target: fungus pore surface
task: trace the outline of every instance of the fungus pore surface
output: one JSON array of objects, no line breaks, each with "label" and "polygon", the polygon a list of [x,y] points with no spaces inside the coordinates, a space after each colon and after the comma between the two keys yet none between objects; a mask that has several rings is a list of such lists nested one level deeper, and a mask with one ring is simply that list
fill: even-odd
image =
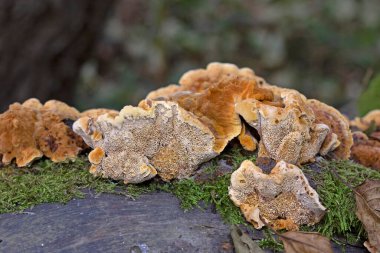
[{"label": "fungus pore surface", "polygon": [[300,225],[312,225],[320,221],[324,215],[325,209],[320,202],[317,192],[309,185],[308,181],[301,170],[296,166],[282,161],[278,162],[272,170],[270,174],[266,174],[257,166],[253,162],[246,160],[241,164],[240,168],[232,173],[231,182],[229,189],[229,195],[234,204],[240,208],[246,219],[258,229],[263,227],[267,223],[275,229],[298,230]]},{"label": "fungus pore surface", "polygon": [[76,133],[83,137],[86,143],[94,149],[89,155],[89,159],[92,164],[90,171],[94,174],[118,180],[122,180],[126,183],[138,183],[150,179],[157,174],[165,181],[175,178],[189,177],[197,168],[199,164],[209,160],[217,155],[213,148],[215,144],[215,138],[209,129],[190,113],[181,108],[177,103],[162,101],[146,101],[144,108],[128,106],[124,107],[116,117],[105,114],[96,119],[84,117],[76,121],[73,126]]}]

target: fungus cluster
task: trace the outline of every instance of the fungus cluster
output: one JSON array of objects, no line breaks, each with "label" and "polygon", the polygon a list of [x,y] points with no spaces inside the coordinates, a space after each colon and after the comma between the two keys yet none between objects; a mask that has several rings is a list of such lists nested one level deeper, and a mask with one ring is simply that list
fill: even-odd
[{"label": "fungus cluster", "polygon": [[[314,161],[317,155],[327,155],[339,159],[348,159],[353,141],[348,120],[335,109],[319,101],[307,98],[297,91],[271,85],[248,68],[239,68],[233,64],[211,63],[206,68],[189,71],[180,78],[178,85],[174,84],[151,92],[136,107],[126,106],[119,112],[103,109],[94,109],[79,113],[76,109],[58,101],[49,101],[42,105],[37,99],[30,99],[22,104],[16,103],[11,105],[8,111],[0,115],[0,153],[3,163],[8,164],[15,158],[18,166],[25,166],[35,159],[45,155],[55,162],[74,157],[87,145],[94,149],[88,154],[91,165],[90,172],[96,175],[130,183],[140,183],[159,175],[164,181],[191,176],[199,165],[215,157],[222,152],[231,140],[237,139],[245,150],[250,151],[258,150],[258,158],[274,160],[277,164],[268,175],[250,161],[246,161],[232,174],[229,194],[233,202],[241,209],[245,217],[257,228],[261,228],[266,222],[276,229],[296,230],[302,224],[314,224],[322,218],[325,209],[319,201],[317,193],[310,186],[298,165]],[[356,119],[357,127],[368,126],[368,119]],[[368,118],[374,118],[371,113]]]},{"label": "fungus cluster", "polygon": [[[248,68],[239,68],[233,64],[211,63],[204,69],[193,70],[186,73],[179,79],[179,85],[173,84],[149,93],[146,98],[140,102],[138,107],[125,107],[117,116],[107,117],[103,116],[96,120],[81,119],[75,124],[74,131],[83,137],[87,144],[103,156],[95,161],[90,158],[94,166],[91,171],[116,179],[122,179],[126,182],[140,182],[150,178],[157,173],[166,180],[191,175],[198,164],[221,153],[232,139],[237,138],[246,150],[253,151],[258,147],[259,157],[268,157],[278,161],[284,161],[294,164],[300,164],[313,161],[317,154],[325,155],[330,152],[334,152],[338,158],[346,159],[349,155],[352,138],[347,120],[336,110],[318,101],[308,99],[297,91],[270,85]],[[201,128],[208,144],[193,140],[184,134],[198,135]],[[196,123],[198,127],[185,131],[177,129],[186,126],[184,118]],[[144,169],[151,168],[144,178],[136,172],[144,165]],[[167,159],[158,159],[163,149]],[[179,120],[184,124],[172,125]],[[162,108],[175,108],[174,111]],[[157,122],[166,122],[157,126]],[[184,148],[189,151],[181,153]],[[259,136],[258,140],[253,136]]]},{"label": "fungus cluster", "polygon": [[[225,147],[229,141],[237,136],[244,149],[252,151],[258,147],[258,157],[268,157],[277,161],[284,161],[294,164],[302,164],[314,161],[316,154],[325,155],[330,154],[339,159],[348,159],[350,154],[350,148],[352,144],[352,137],[347,119],[335,109],[317,100],[308,99],[296,90],[282,88],[266,83],[264,79],[255,75],[253,70],[246,68],[240,69],[233,64],[211,63],[204,69],[193,70],[184,74],[177,85],[170,85],[148,94],[147,99],[139,103],[142,107],[148,100],[165,101],[172,101],[193,114],[212,131],[216,139],[215,150],[220,153]],[[253,137],[260,136],[259,140]]]},{"label": "fungus cluster", "polygon": [[[71,123],[87,113],[82,114],[74,108],[62,102],[55,100],[48,101],[42,105],[38,99],[30,99],[21,104],[17,103],[11,104],[8,110],[0,115],[0,157],[2,157],[2,164],[8,165],[14,158],[17,166],[21,167],[29,165],[32,161],[41,157],[46,156],[56,163],[67,159],[76,157],[80,151],[87,147],[82,138],[74,133],[71,127]],[[91,114],[99,112],[97,108]]]}]

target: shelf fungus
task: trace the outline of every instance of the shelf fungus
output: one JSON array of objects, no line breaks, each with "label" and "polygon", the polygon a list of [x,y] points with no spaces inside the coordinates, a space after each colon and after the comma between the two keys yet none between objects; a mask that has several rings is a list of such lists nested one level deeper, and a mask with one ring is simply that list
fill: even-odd
[{"label": "shelf fungus", "polygon": [[229,194],[230,198],[236,206],[240,207],[247,221],[253,224],[255,228],[259,229],[268,224],[276,230],[284,229],[289,230],[298,230],[300,225],[311,225],[315,224],[321,220],[325,213],[325,207],[320,203],[318,193],[309,185],[308,181],[302,172],[297,166],[281,161],[271,170],[270,174],[266,174],[252,162],[247,160],[241,164],[240,168],[233,172],[231,178],[231,183],[229,189]]},{"label": "shelf fungus", "polygon": [[[258,87],[258,78],[252,70],[248,68],[238,68],[235,64],[213,62],[209,64],[206,69],[197,69],[186,72],[179,80],[179,85],[170,85],[149,93],[146,99],[171,101],[177,102],[181,107],[197,116],[199,120],[203,123],[214,133],[216,140],[214,149],[219,153],[223,151],[228,142],[237,137],[244,149],[251,151],[255,150],[258,142],[253,136],[241,120],[235,109],[235,104],[246,99],[254,99],[268,103],[273,100],[273,95],[271,91],[267,89]],[[140,105],[146,102],[142,101]]]},{"label": "shelf fungus", "polygon": [[355,161],[367,167],[370,167],[380,171],[380,138],[375,138],[371,136],[368,137],[365,133],[358,131],[353,133],[354,144],[351,149],[351,158]]},{"label": "shelf fungus", "polygon": [[188,93],[197,93],[201,92],[214,85],[218,83],[222,80],[226,78],[233,77],[238,77],[257,81],[256,80],[256,77],[253,71],[249,68],[243,68],[239,69],[235,64],[214,62],[207,65],[206,69],[201,69],[191,70],[183,74],[179,81],[179,85],[172,84],[168,86],[161,88],[151,92],[147,95],[146,99],[164,99],[169,97],[176,93],[184,91]]},{"label": "shelf fungus", "polygon": [[254,99],[248,99],[238,103],[235,106],[236,110],[245,120],[249,124],[257,130],[260,136],[259,149],[258,157],[269,157],[277,161],[283,160],[293,164],[301,164],[312,161],[319,152],[322,145],[326,137],[330,132],[330,128],[325,124],[320,124],[315,121],[315,116],[312,109],[307,103],[307,99],[297,91],[283,88],[280,92],[276,90],[281,96],[281,100],[270,103],[263,103]]},{"label": "shelf fungus", "polygon": [[353,144],[353,138],[351,133],[348,119],[339,112],[338,110],[319,101],[314,99],[309,99],[307,102],[312,109],[315,115],[315,122],[317,123],[324,124],[328,126],[330,130],[324,141],[322,145],[319,153],[322,155],[327,155],[330,151],[333,158],[345,160],[350,158],[350,150]]},{"label": "shelf fungus", "polygon": [[162,179],[167,181],[176,178],[188,177],[197,169],[198,165],[214,157],[219,153],[214,150],[215,138],[211,131],[190,113],[180,107],[177,103],[164,101],[148,101],[141,107],[125,106],[116,117],[106,114],[94,119],[87,117],[83,117],[76,121],[73,126],[74,131],[82,137],[88,145],[94,149],[89,155],[89,159],[92,164],[91,173],[118,180],[122,180],[126,183],[138,183],[150,179],[158,174]]},{"label": "shelf fungus", "polygon": [[365,131],[370,128],[380,128],[380,109],[376,109],[369,112],[363,117],[362,118],[358,117],[357,117],[353,120],[350,121],[350,126],[354,129],[362,131]]},{"label": "shelf fungus", "polygon": [[[255,75],[254,71],[248,68],[239,68],[235,65],[223,63],[210,63],[206,69],[198,69],[189,71],[182,76],[178,85],[170,85],[152,92],[146,98],[161,101],[175,101],[183,108],[192,113],[213,132],[216,138],[215,150],[220,153],[231,139],[237,137],[243,147],[247,150],[252,151],[259,147],[259,157],[268,157],[278,161],[282,160],[295,164],[301,164],[314,161],[316,154],[326,155],[333,152],[335,158],[348,159],[352,142],[352,136],[346,119],[335,109],[316,100],[309,100],[303,95],[297,91],[268,84],[263,78]],[[252,135],[246,125],[247,122],[253,128],[256,133]],[[260,135],[260,140],[256,140],[253,136]],[[144,106],[144,100],[139,105]],[[244,122],[239,118],[243,116]]]},{"label": "shelf fungus", "polygon": [[353,132],[353,137],[354,143],[351,149],[351,158],[355,161],[365,166],[380,170],[380,110],[373,110],[365,115],[363,118],[356,118],[350,122],[351,128],[354,130],[359,130]]},{"label": "shelf fungus", "polygon": [[76,109],[62,102],[54,100],[50,100],[43,105],[36,99],[29,99],[22,104],[16,103],[10,105],[8,110],[0,115],[0,153],[2,156],[2,164],[8,165],[14,158],[18,167],[26,166],[36,159],[44,155],[56,162],[62,161],[68,158],[72,158],[77,156],[78,152],[84,148],[85,144],[81,138],[75,134],[67,124],[69,121],[73,121],[79,118],[80,114]]}]

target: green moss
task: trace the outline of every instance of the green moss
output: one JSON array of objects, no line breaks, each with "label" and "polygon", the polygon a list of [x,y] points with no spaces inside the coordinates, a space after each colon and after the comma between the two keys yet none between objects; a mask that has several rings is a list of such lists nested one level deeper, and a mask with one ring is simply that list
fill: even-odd
[{"label": "green moss", "polygon": [[380,109],[380,74],[379,74],[373,78],[370,83],[368,87],[361,95],[358,100],[358,107],[360,115],[363,116],[368,112],[374,109]]},{"label": "green moss", "polygon": [[264,228],[263,230],[264,234],[264,238],[259,241],[258,244],[262,249],[269,249],[274,251],[275,252],[282,252],[284,251],[284,247],[282,242],[277,240],[276,237],[273,232],[268,229],[269,228]]},{"label": "green moss", "polygon": [[75,197],[81,198],[84,197],[83,189],[85,188],[94,190],[98,193],[103,192],[108,192],[117,193],[116,188],[118,183],[108,180],[93,177],[87,170],[89,164],[85,158],[81,157],[72,161],[68,161],[63,163],[53,163],[48,160],[44,160],[37,163],[30,168],[20,169],[10,166],[0,169],[0,213],[20,211],[41,203],[54,202],[65,203]]},{"label": "green moss", "polygon": [[[315,226],[310,228],[303,227],[303,230],[316,231],[330,238],[334,238],[343,237],[344,240],[349,242],[354,243],[364,239],[364,231],[361,223],[356,216],[355,211],[356,207],[355,200],[352,190],[344,184],[343,180],[354,187],[362,183],[367,178],[380,179],[380,172],[362,166],[350,161],[324,161],[319,164],[322,169],[321,173],[311,172],[312,180],[317,183],[317,191],[321,201],[327,209],[327,213],[321,222]],[[310,167],[305,169],[307,173],[310,173]]]},{"label": "green moss", "polygon": [[171,183],[166,191],[173,193],[181,202],[181,206],[185,211],[195,207],[202,208],[202,204],[207,205],[213,205],[217,211],[228,224],[241,224],[246,223],[239,209],[233,204],[228,195],[228,187],[230,183],[230,173],[217,178],[215,181],[207,183],[198,183],[191,179],[185,179]]}]

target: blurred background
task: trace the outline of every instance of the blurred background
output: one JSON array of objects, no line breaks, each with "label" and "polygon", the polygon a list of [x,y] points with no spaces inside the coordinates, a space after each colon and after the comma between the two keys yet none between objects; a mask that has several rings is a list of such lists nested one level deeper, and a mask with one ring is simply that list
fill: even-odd
[{"label": "blurred background", "polygon": [[351,115],[356,115],[356,99],[367,87],[369,82],[380,70],[380,5],[378,0],[333,0],[327,1],[281,0],[211,0],[207,1],[191,0],[80,0],[0,0],[0,99],[1,111],[5,110],[10,103],[32,97],[37,97],[44,101],[54,98],[62,100],[81,109],[104,107],[119,109],[128,104],[134,105],[151,90],[172,83],[177,83],[181,75],[187,70],[206,67],[207,63],[214,61],[235,63],[240,67],[249,67],[272,84],[295,88],[311,98],[316,98],[341,109]]}]

